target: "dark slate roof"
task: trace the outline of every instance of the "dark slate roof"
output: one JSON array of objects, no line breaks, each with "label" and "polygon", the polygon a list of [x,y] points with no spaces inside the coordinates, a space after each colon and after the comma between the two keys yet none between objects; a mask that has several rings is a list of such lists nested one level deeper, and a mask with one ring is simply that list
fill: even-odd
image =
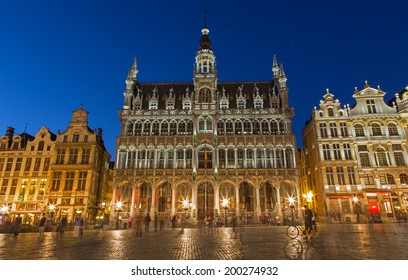
[{"label": "dark slate roof", "polygon": [[[271,100],[273,89],[275,86],[275,94],[279,93],[277,87],[274,83],[274,81],[262,81],[260,82],[221,82],[217,84],[218,98],[221,99],[223,92],[223,88],[225,89],[225,93],[229,100],[229,108],[234,109],[236,106],[237,95],[239,92],[239,87],[243,86],[243,93],[246,100],[246,108],[254,108],[253,99],[256,93],[255,86],[259,89],[259,95],[263,98],[264,108],[270,108]],[[183,99],[186,94],[186,90],[188,87],[190,99],[192,96],[191,94],[194,90],[194,83],[138,83],[134,92],[134,98],[137,94],[138,88],[142,90],[141,94],[142,104],[142,109],[148,110],[149,106],[149,101],[151,96],[153,96],[153,90],[157,88],[156,96],[158,100],[158,109],[165,109],[166,105],[166,100],[169,95],[171,87],[173,90],[173,96],[175,100],[175,109],[182,109],[182,103]]]}]

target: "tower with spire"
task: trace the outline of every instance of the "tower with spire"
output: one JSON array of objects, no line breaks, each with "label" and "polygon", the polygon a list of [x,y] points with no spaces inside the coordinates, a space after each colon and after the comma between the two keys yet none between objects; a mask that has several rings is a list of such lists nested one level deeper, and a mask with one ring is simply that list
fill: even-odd
[{"label": "tower with spire", "polygon": [[114,195],[112,199],[113,204],[120,200],[126,206],[121,212],[125,216],[140,212],[154,214],[173,215],[184,212],[183,204],[187,199],[189,203],[190,220],[186,223],[197,223],[205,217],[218,217],[225,214],[221,202],[225,199],[229,201],[227,214],[259,216],[262,212],[282,216],[283,199],[290,194],[297,193],[296,144],[295,137],[291,130],[294,111],[289,105],[287,79],[282,65],[279,66],[277,56],[273,56],[272,67],[273,77],[266,81],[247,81],[219,82],[215,55],[212,47],[206,20],[204,20],[199,46],[194,58],[193,81],[182,83],[142,83],[137,79],[138,69],[135,59],[127,75],[124,106],[119,113],[121,124],[121,133],[117,140],[116,166],[114,170]]}]

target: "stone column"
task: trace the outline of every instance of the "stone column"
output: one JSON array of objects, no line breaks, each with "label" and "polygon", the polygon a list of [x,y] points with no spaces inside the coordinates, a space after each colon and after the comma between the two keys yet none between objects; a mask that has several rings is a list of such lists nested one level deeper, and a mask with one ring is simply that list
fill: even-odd
[{"label": "stone column", "polygon": [[177,200],[176,193],[176,187],[172,187],[172,201],[171,212],[171,216],[175,215],[176,211],[176,198]]}]

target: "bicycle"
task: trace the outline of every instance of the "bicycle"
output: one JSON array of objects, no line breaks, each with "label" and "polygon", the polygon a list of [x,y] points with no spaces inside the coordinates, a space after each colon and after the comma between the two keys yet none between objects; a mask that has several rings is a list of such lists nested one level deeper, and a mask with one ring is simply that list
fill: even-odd
[{"label": "bicycle", "polygon": [[[293,219],[289,225],[286,230],[286,233],[289,238],[294,239],[299,236],[299,233],[302,232],[304,236],[305,234],[306,236],[306,230],[304,226],[297,222]],[[317,238],[319,234],[319,228],[316,226],[318,225],[313,225],[312,231],[311,233],[313,238]]]}]

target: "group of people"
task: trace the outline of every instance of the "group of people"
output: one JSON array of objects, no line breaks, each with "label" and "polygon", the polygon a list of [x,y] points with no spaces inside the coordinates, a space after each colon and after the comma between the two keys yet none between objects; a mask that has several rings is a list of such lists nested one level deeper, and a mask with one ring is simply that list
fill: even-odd
[{"label": "group of people", "polygon": [[[129,220],[129,224],[134,230],[134,235],[137,237],[142,237],[143,226],[144,224],[144,231],[149,233],[150,229],[150,224],[152,220],[149,213],[147,213],[145,217],[142,213],[137,213],[133,218],[129,216],[128,222]],[[154,231],[158,231],[158,229],[163,230],[165,226],[165,219],[164,215],[159,215],[156,213],[153,220],[154,224]]]}]

